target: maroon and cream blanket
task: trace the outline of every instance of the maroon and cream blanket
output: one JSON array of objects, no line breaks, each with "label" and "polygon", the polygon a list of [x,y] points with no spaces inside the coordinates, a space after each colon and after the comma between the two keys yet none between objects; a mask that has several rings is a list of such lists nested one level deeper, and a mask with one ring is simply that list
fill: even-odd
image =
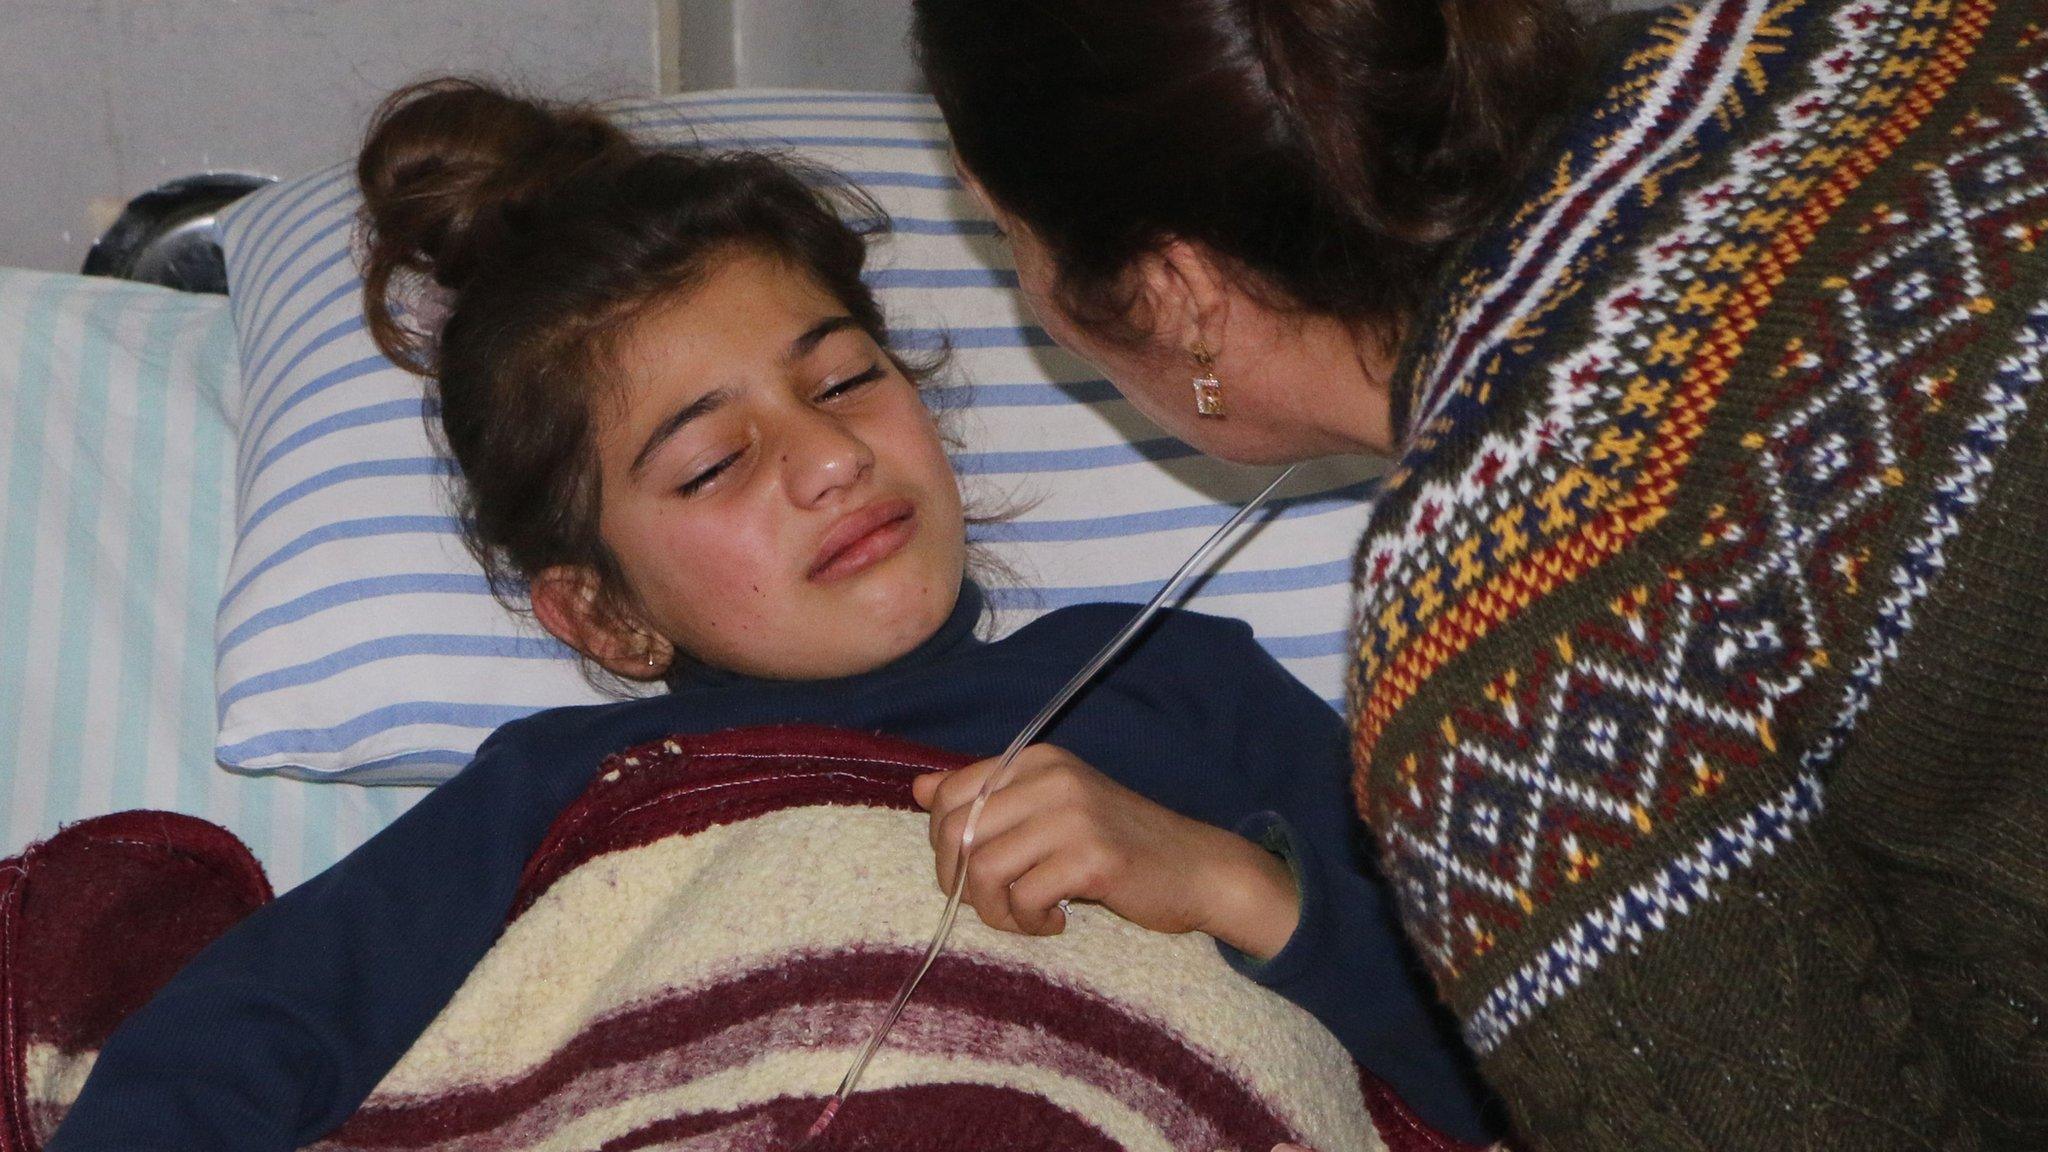
[{"label": "maroon and cream blanket", "polygon": [[[350,1121],[316,1147],[331,1149],[777,1149],[789,1147],[811,1122],[923,947],[943,905],[911,779],[963,760],[900,741],[817,728],[773,728],[665,740],[612,756],[531,860],[505,931],[444,1011]],[[995,933],[968,915],[822,1145],[833,1149],[1135,1149],[1264,1152],[1285,1139],[1326,1152],[1456,1148],[1420,1125],[1306,1013],[1230,971],[1204,937],[1149,934],[1097,908],[1077,907],[1064,936],[1041,940]],[[0,867],[0,1090],[0,1152],[36,1152],[78,1090],[101,1039],[201,945],[270,896],[259,869],[231,835],[183,816],[134,812],[78,825]]]}]

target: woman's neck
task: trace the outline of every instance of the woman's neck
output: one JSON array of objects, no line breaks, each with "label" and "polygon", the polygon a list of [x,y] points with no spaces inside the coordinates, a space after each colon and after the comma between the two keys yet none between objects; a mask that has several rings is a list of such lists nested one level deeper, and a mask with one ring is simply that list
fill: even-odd
[{"label": "woman's neck", "polygon": [[1256,401],[1272,407],[1262,416],[1295,449],[1285,458],[1365,454],[1391,454],[1398,444],[1393,401],[1393,377],[1399,349],[1399,335],[1331,316],[1284,316],[1257,349],[1267,381]]},{"label": "woman's neck", "polygon": [[1364,400],[1355,419],[1360,443],[1366,450],[1390,456],[1398,448],[1401,437],[1401,402],[1395,376],[1404,335],[1399,325],[1353,326],[1351,334],[1351,355],[1363,384],[1361,391]]}]

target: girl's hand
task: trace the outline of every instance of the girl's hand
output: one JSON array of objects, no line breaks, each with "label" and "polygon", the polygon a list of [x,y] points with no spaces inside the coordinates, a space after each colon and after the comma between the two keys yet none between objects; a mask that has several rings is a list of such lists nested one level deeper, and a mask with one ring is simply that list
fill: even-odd
[{"label": "girl's hand", "polygon": [[[1051,745],[1035,745],[1020,752],[1010,781],[991,795],[980,819],[964,898],[991,928],[1033,935],[1055,935],[1066,927],[1060,901],[1077,899],[1097,902],[1143,928],[1169,933],[1202,931],[1255,957],[1268,958],[1284,946],[1299,921],[1299,898],[1294,879],[1284,862],[1241,837],[1171,811],[1119,785],[1069,753]],[[914,781],[913,796],[931,815],[930,830],[940,890],[951,893],[963,835],[974,800],[999,763],[992,758],[953,772],[929,774]]]}]

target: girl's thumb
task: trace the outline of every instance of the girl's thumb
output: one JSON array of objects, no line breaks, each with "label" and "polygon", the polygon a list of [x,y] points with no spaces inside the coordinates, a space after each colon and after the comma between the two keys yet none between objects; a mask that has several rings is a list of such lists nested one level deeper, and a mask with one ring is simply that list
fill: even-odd
[{"label": "girl's thumb", "polygon": [[925,809],[930,810],[934,801],[938,786],[950,773],[943,771],[925,774],[915,778],[912,782],[913,800]]}]

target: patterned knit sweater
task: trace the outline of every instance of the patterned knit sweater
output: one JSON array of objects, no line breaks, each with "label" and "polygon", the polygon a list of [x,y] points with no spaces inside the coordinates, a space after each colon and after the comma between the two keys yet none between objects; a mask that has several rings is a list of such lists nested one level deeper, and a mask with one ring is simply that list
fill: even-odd
[{"label": "patterned knit sweater", "polygon": [[2048,1147],[2048,402],[2048,4],[2038,0],[1704,0],[1631,25],[1587,111],[1569,121],[1526,201],[1460,259],[1405,354],[1412,432],[1358,555],[1361,614],[1353,695],[1357,793],[1413,938],[1530,1146],[1555,1149]]}]

